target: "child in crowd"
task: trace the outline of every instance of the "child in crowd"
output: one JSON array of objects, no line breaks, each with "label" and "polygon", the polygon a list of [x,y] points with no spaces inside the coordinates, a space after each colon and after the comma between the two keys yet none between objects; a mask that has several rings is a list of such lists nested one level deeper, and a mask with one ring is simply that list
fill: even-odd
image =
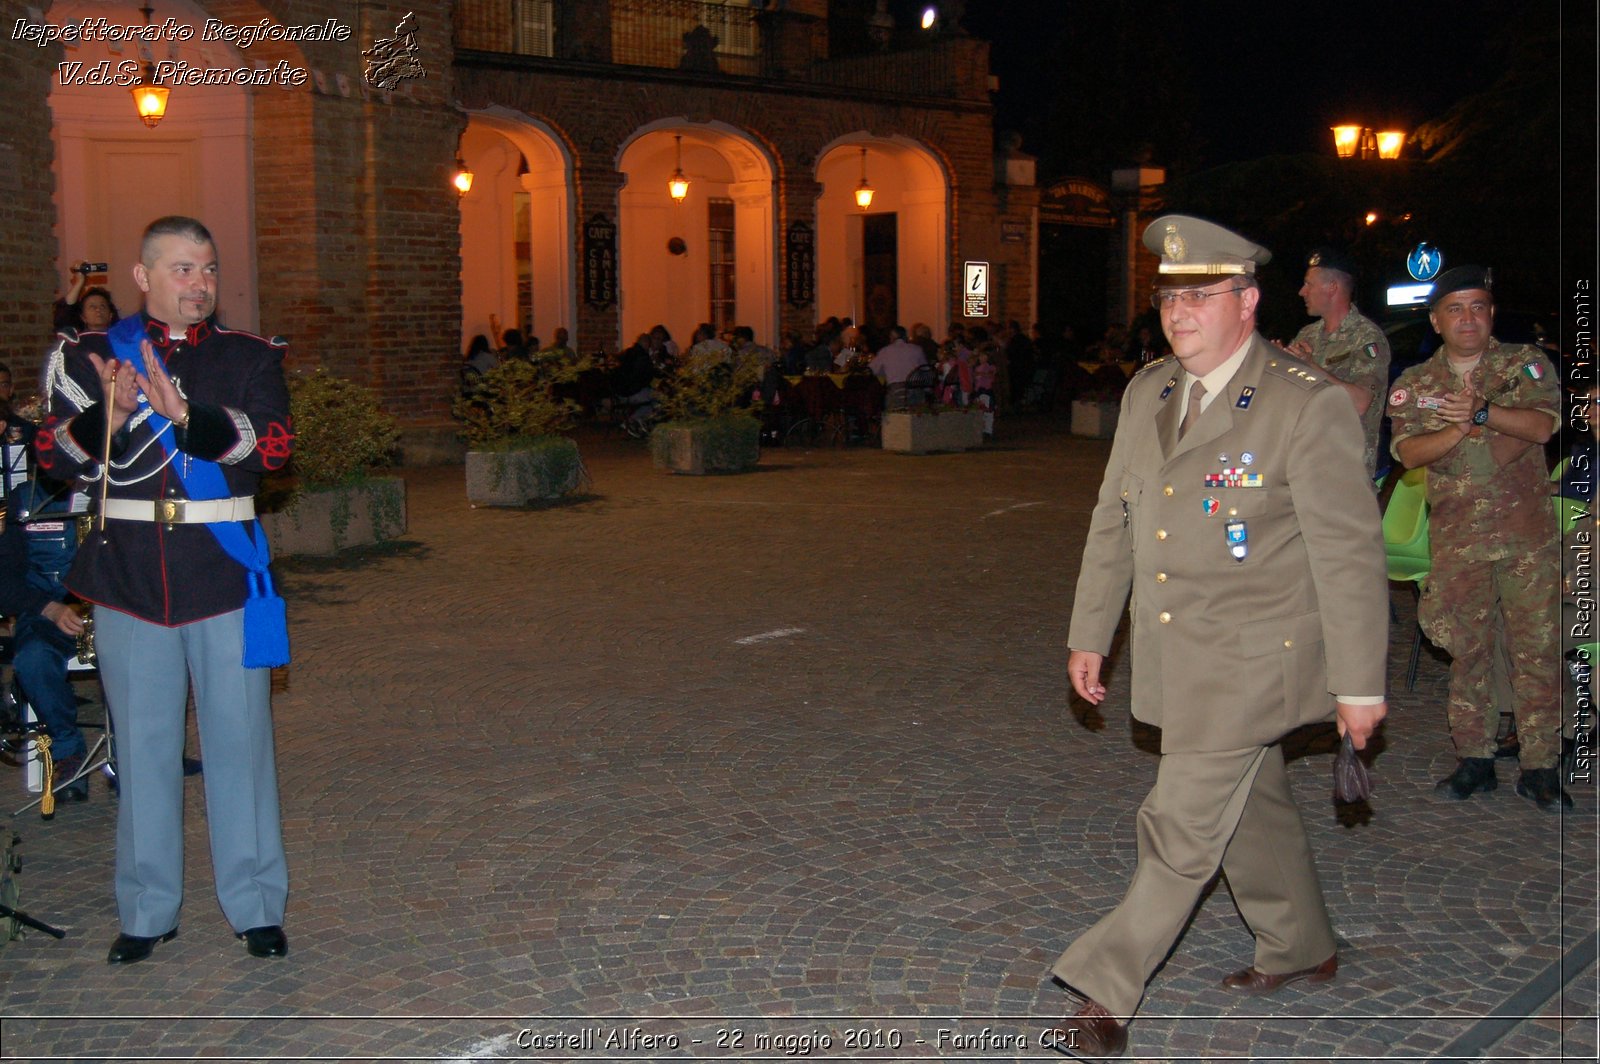
[{"label": "child in crowd", "polygon": [[964,406],[972,391],[973,377],[970,364],[958,357],[958,353],[948,344],[943,352],[944,356],[938,367],[940,400],[944,405],[957,406]]},{"label": "child in crowd", "polygon": [[994,387],[999,368],[992,362],[991,353],[986,349],[979,348],[976,356],[978,364],[972,371],[974,403],[983,411],[984,431],[985,438],[992,438],[994,431]]}]

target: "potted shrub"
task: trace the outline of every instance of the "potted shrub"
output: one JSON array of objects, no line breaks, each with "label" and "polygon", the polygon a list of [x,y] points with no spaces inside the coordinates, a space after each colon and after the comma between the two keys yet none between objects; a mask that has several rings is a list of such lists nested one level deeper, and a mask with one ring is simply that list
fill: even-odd
[{"label": "potted shrub", "polygon": [[288,379],[295,444],[286,475],[266,478],[258,502],[262,523],[277,557],[298,554],[330,555],[346,547],[384,542],[403,533],[406,526],[405,485],[398,476],[373,476],[371,470],[388,462],[397,447],[398,433],[394,418],[384,412],[370,389],[320,370],[291,374]]},{"label": "potted shrub", "polygon": [[469,448],[466,458],[467,499],[474,505],[520,506],[536,500],[552,500],[575,490],[585,475],[576,443],[565,434],[572,429],[579,405],[554,396],[555,386],[573,381],[589,364],[585,361],[511,359],[482,375],[471,390],[456,401],[452,410],[462,423],[460,434]]},{"label": "potted shrub", "polygon": [[650,437],[652,457],[656,467],[698,476],[709,472],[739,472],[755,467],[759,460],[760,428],[759,405],[742,406],[760,379],[761,367],[757,360],[736,358],[729,364],[718,350],[690,353],[672,376],[659,384],[659,409],[664,420],[655,426]]}]

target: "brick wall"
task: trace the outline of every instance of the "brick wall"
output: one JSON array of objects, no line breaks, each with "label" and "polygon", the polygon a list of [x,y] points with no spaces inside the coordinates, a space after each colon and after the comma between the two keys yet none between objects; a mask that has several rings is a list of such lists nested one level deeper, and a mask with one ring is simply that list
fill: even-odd
[{"label": "brick wall", "polygon": [[[563,71],[497,68],[455,63],[453,5],[370,2],[357,7],[334,0],[205,0],[202,15],[241,25],[261,20],[300,26],[333,17],[353,27],[352,41],[296,44],[260,42],[248,51],[248,60],[286,61],[322,72],[322,81],[299,90],[252,88],[252,155],[261,330],[290,338],[290,368],[319,366],[375,385],[388,409],[412,424],[441,423],[455,389],[460,294],[457,198],[447,181],[467,109],[499,104],[546,120],[566,140],[577,162],[574,224],[599,211],[615,218],[621,177],[613,166],[620,145],[643,125],[676,114],[747,131],[777,162],[777,232],[799,219],[815,226],[815,161],[825,146],[843,136],[906,136],[925,146],[949,175],[949,298],[956,307],[961,260],[986,257],[1007,267],[994,300],[1005,316],[1025,317],[1028,297],[1024,250],[997,241],[1001,218],[1027,219],[1027,195],[996,193],[990,111],[974,102],[918,105],[857,98],[829,89],[773,91],[666,71],[642,79],[572,63]],[[51,301],[57,289],[49,91],[60,48],[38,49],[0,33],[0,53],[10,89],[0,122],[0,218],[8,239],[0,244],[0,357],[12,362],[20,382],[36,372],[51,335]],[[409,10],[417,16],[425,77],[404,82],[399,92],[364,91],[362,47],[390,34]],[[590,308],[579,299],[578,335],[591,338],[618,335],[618,310]],[[810,331],[817,309],[789,307],[779,273],[780,328]]]},{"label": "brick wall", "polygon": [[0,34],[0,64],[6,71],[6,105],[0,108],[0,234],[0,293],[0,358],[12,367],[19,395],[31,391],[51,335],[52,303],[63,283],[55,277],[56,245],[52,138],[47,94],[49,83],[62,52],[59,46],[43,48],[12,39],[10,31],[15,19],[24,16],[21,5],[5,4],[5,32]]}]

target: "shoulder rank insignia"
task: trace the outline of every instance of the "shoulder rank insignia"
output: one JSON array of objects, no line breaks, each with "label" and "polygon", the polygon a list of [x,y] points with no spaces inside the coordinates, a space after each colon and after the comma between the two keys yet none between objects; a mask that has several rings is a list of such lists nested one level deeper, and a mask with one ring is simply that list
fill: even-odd
[{"label": "shoulder rank insignia", "polygon": [[1178,382],[1178,376],[1173,376],[1166,383],[1158,398],[1161,400],[1166,400]]},{"label": "shoulder rank insignia", "polygon": [[1252,403],[1255,390],[1254,386],[1243,386],[1241,390],[1239,397],[1235,404],[1236,408],[1242,410],[1248,409]]}]

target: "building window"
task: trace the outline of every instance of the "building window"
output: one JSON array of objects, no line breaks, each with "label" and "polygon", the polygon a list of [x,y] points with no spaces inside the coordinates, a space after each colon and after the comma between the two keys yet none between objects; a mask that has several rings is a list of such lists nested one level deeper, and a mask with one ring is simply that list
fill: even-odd
[{"label": "building window", "polygon": [[736,324],[735,214],[733,200],[724,198],[710,198],[708,202],[709,298],[709,320],[720,332]]},{"label": "building window", "polygon": [[548,57],[554,56],[554,21],[553,16],[554,0],[511,0],[512,11],[513,51],[520,54]]},{"label": "building window", "polygon": [[618,64],[688,70],[700,73],[756,75],[760,74],[760,43],[756,18],[762,7],[757,0],[611,0],[612,59]]}]

